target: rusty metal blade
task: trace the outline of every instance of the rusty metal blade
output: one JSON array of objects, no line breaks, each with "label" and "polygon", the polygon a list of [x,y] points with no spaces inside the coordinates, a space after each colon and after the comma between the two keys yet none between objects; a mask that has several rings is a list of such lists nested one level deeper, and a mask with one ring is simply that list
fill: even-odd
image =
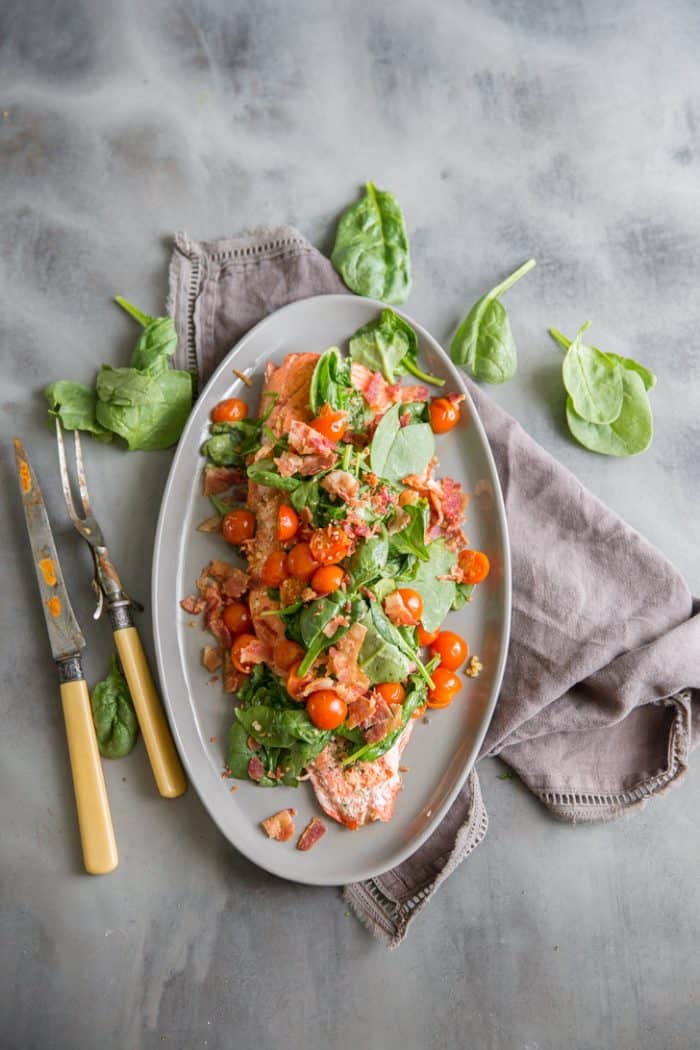
[{"label": "rusty metal blade", "polygon": [[40,487],[21,440],[16,437],[14,444],[19,483],[41,599],[54,660],[62,660],[77,654],[86,643],[72,608],[61,569],[51,528]]}]

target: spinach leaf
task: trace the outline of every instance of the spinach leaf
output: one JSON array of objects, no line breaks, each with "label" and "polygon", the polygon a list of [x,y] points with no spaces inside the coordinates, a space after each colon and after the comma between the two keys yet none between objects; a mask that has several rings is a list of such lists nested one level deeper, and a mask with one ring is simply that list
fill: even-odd
[{"label": "spinach leaf", "polygon": [[44,391],[49,405],[49,417],[59,417],[63,426],[66,430],[84,430],[93,434],[97,440],[108,442],[112,440],[112,433],[104,428],[96,419],[96,396],[93,390],[81,384],[65,380],[51,383]]},{"label": "spinach leaf", "polygon": [[[248,743],[250,736],[241,722],[235,719],[230,729],[227,762],[229,770],[234,778],[248,780],[248,765],[251,759],[255,754],[259,757],[267,771],[271,765],[270,758],[266,748],[255,749],[251,748]],[[270,777],[266,772],[257,783],[261,786],[270,787],[278,787],[278,781]]]},{"label": "spinach leaf", "polygon": [[297,485],[291,492],[290,501],[295,510],[300,513],[304,507],[308,508],[313,518],[315,518],[320,499],[319,479],[326,474],[322,475],[317,475],[306,481],[300,481]]},{"label": "spinach leaf", "polygon": [[302,484],[298,478],[292,477],[282,477],[277,471],[273,460],[267,460],[263,459],[251,464],[247,469],[247,477],[258,484],[277,488],[284,491],[293,492]]},{"label": "spinach leaf", "polygon": [[123,368],[115,369],[105,365],[98,374],[96,386],[98,400],[96,410],[97,420],[103,426],[124,438],[130,450],[154,450],[167,448],[178,440],[191,409],[192,401],[192,378],[190,372],[168,369],[155,376]]},{"label": "spinach leaf", "polygon": [[272,672],[266,664],[262,663],[254,666],[251,674],[246,677],[244,682],[237,694],[245,706],[262,705],[278,708],[289,707],[290,699],[280,680]]},{"label": "spinach leaf", "polygon": [[177,344],[177,336],[174,324],[170,317],[152,317],[144,314],[121,296],[117,296],[114,301],[143,326],[144,330],[132,354],[131,367],[155,375],[167,369],[167,357],[174,354]]},{"label": "spinach leaf", "polygon": [[450,608],[454,611],[457,611],[463,608],[465,604],[471,600],[475,585],[473,584],[468,584],[458,583],[456,586],[456,590],[455,597]]},{"label": "spinach leaf", "polygon": [[411,662],[402,650],[377,630],[368,606],[358,620],[366,627],[366,634],[358,658],[358,664],[373,685],[388,681],[405,681],[410,672]]},{"label": "spinach leaf", "polygon": [[531,259],[477,301],[459,326],[451,345],[451,357],[455,363],[468,369],[478,379],[491,383],[501,383],[511,378],[517,370],[517,352],[507,313],[499,300],[500,296],[535,266],[535,261]]},{"label": "spinach leaf", "polygon": [[425,630],[431,632],[439,628],[454,602],[456,595],[456,586],[453,580],[441,580],[437,578],[450,572],[456,560],[456,554],[445,546],[444,540],[438,539],[428,545],[429,560],[418,562],[415,571],[405,582],[410,582],[410,586],[421,595],[424,608],[422,622]]},{"label": "spinach leaf", "polygon": [[334,410],[339,410],[345,408],[349,389],[351,385],[349,371],[339,349],[332,345],[320,357],[313,372],[310,387],[310,407],[313,413],[317,414],[325,402]]},{"label": "spinach leaf", "polygon": [[653,435],[653,424],[650,404],[642,377],[634,370],[624,369],[623,374],[623,399],[620,414],[611,424],[594,424],[584,419],[577,413],[571,398],[567,399],[567,422],[572,435],[585,447],[592,451],[607,455],[625,457],[643,452],[650,445]]},{"label": "spinach leaf", "polygon": [[374,473],[391,481],[398,481],[410,474],[420,474],[427,466],[435,451],[435,444],[433,432],[429,424],[411,424],[402,428],[399,420],[402,409],[400,403],[391,407],[382,418],[375,432],[370,448],[370,456],[371,466]]},{"label": "spinach leaf", "polygon": [[411,284],[411,272],[408,240],[403,213],[395,197],[389,192],[376,189],[372,182],[367,182],[364,196],[344,212],[340,220],[331,259],[346,285],[356,294],[378,299],[390,303],[403,303],[409,295]]},{"label": "spinach leaf", "polygon": [[253,739],[269,748],[290,748],[298,742],[309,743],[318,743],[326,740],[326,734],[314,726],[304,708],[297,705],[293,708],[280,709],[263,705],[255,705],[248,707],[240,707],[235,710],[235,717]]},{"label": "spinach leaf", "polygon": [[591,323],[586,321],[570,346],[563,361],[562,372],[564,385],[578,415],[591,423],[602,424],[612,423],[619,415],[622,407],[623,389],[623,368],[600,351],[584,343],[583,335]]},{"label": "spinach leaf", "polygon": [[387,561],[389,549],[389,542],[386,533],[383,529],[379,534],[360,544],[350,559],[348,567],[352,582],[353,589],[357,590],[361,585],[365,585],[376,579],[382,575]]},{"label": "spinach leaf", "polygon": [[401,510],[409,516],[409,523],[399,531],[390,535],[390,543],[393,552],[410,554],[423,561],[428,561],[430,556],[425,541],[425,537],[429,519],[429,510],[427,500],[421,499],[415,504],[408,504]]},{"label": "spinach leaf", "polygon": [[374,371],[380,371],[389,383],[395,383],[396,375],[409,372],[424,381],[436,385],[444,385],[444,380],[421,371],[417,365],[417,352],[418,344],[415,331],[406,321],[392,310],[388,308],[381,311],[380,316],[359,329],[350,339],[349,348],[351,359]]},{"label": "spinach leaf", "polygon": [[398,649],[416,665],[418,672],[432,689],[433,682],[421,660],[417,647],[406,639],[399,629],[392,624],[386,616],[377,602],[371,602],[369,609],[374,628],[382,637],[384,641]]},{"label": "spinach leaf", "polygon": [[133,749],[138,733],[138,724],[126,679],[119,668],[116,655],[113,655],[110,670],[106,678],[95,686],[91,698],[92,712],[100,754],[107,758],[115,759],[125,756]]},{"label": "spinach leaf", "polygon": [[218,466],[244,466],[246,457],[260,448],[260,436],[262,425],[260,421],[246,419],[231,423],[215,423],[211,428],[211,436],[203,445],[201,450],[208,460]]},{"label": "spinach leaf", "polygon": [[345,592],[340,591],[335,594],[315,600],[304,607],[299,616],[298,626],[302,641],[307,651],[300,665],[298,673],[301,677],[308,671],[316,658],[320,653],[333,644],[347,631],[348,627],[340,627],[330,636],[324,633],[324,629],[346,604],[348,597]]},{"label": "spinach leaf", "polygon": [[[610,352],[597,351],[603,353],[610,361],[615,363],[630,371],[638,372],[647,390],[651,390],[656,384],[656,375],[643,365],[631,358],[623,356]],[[573,343],[556,328],[550,328],[549,333],[555,341],[567,351]]]}]

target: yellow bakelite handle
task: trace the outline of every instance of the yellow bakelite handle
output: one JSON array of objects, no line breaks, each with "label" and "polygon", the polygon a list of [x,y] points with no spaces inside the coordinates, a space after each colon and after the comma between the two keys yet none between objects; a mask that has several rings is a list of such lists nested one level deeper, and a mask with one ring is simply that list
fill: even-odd
[{"label": "yellow bakelite handle", "polygon": [[118,855],[111,815],[93,721],[88,690],[85,681],[81,679],[64,683],[60,686],[66,729],[85,869],[91,875],[107,874],[118,866]]},{"label": "yellow bakelite handle", "polygon": [[118,653],[127,681],[157,786],[161,795],[168,798],[174,798],[184,794],[187,785],[185,777],[153,679],[148,666],[144,650],[136,628],[132,626],[115,630],[114,637]]}]

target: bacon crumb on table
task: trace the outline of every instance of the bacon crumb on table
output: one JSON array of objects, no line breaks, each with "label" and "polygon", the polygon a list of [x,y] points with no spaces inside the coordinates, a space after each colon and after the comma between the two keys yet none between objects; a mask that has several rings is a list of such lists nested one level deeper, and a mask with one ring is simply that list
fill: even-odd
[{"label": "bacon crumb on table", "polygon": [[265,831],[269,838],[279,841],[287,841],[292,838],[295,832],[294,818],[298,812],[293,808],[288,808],[277,812],[261,822],[261,826]]},{"label": "bacon crumb on table", "polygon": [[296,848],[302,851],[308,851],[321,839],[326,832],[326,828],[322,820],[317,817],[313,817],[300,836],[297,843]]}]

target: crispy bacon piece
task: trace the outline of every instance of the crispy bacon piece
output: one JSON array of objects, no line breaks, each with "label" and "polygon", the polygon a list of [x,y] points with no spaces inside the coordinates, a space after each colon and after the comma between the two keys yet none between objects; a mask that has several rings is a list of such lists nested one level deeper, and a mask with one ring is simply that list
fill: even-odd
[{"label": "crispy bacon piece", "polygon": [[[327,624],[323,627],[322,632],[327,638],[332,638],[336,631],[340,627],[349,627],[349,618],[342,614],[338,614],[331,618]],[[316,597],[315,592],[312,592],[311,597],[312,598]]]},{"label": "crispy bacon piece", "polygon": [[329,494],[338,498],[347,503],[357,498],[359,487],[359,481],[352,473],[338,469],[330,472],[320,483],[321,487],[325,489]]},{"label": "crispy bacon piece", "polygon": [[217,647],[205,646],[202,651],[202,665],[210,672],[215,672],[222,666],[223,660],[223,653],[221,649]]},{"label": "crispy bacon piece", "polygon": [[429,398],[429,389],[423,385],[411,385],[389,384],[379,372],[375,372],[354,361],[351,366],[351,375],[353,386],[361,392],[366,402],[376,415],[382,415],[394,404],[399,402],[406,403],[425,401]]},{"label": "crispy bacon piece", "polygon": [[244,484],[246,480],[245,472],[237,467],[214,466],[206,465],[204,472],[203,490],[205,495],[215,495],[226,491],[234,486]]},{"label": "crispy bacon piece", "polygon": [[222,517],[219,515],[215,515],[202,521],[197,527],[197,531],[205,533],[218,533],[222,531]]},{"label": "crispy bacon piece", "polygon": [[288,808],[279,811],[261,822],[261,826],[265,831],[269,838],[282,842],[289,841],[293,836],[295,832],[294,818],[298,812],[293,808]]},{"label": "crispy bacon piece", "polygon": [[430,508],[430,523],[428,531],[429,537],[433,539],[440,535],[444,536],[449,547],[456,549],[461,546],[466,546],[466,539],[460,526],[469,500],[468,494],[464,493],[460,485],[450,478],[434,479],[433,474],[438,461],[434,456],[420,475],[410,475],[403,479],[404,483],[421,496],[427,498]]},{"label": "crispy bacon piece", "polygon": [[245,676],[234,667],[231,659],[230,650],[226,649],[223,654],[223,688],[225,693],[230,694],[237,693],[243,683]]},{"label": "crispy bacon piece", "polygon": [[314,816],[301,834],[297,842],[296,849],[303,851],[308,851],[321,839],[326,832],[326,828],[321,819],[317,817]]},{"label": "crispy bacon piece", "polygon": [[183,610],[189,614],[194,615],[201,613],[205,606],[205,600],[201,597],[196,597],[193,595],[188,595],[180,601],[180,605]]},{"label": "crispy bacon piece", "polygon": [[238,656],[240,663],[244,665],[251,664],[258,664],[262,663],[271,664],[273,659],[273,652],[271,647],[267,643],[256,637],[251,636],[251,640],[246,644],[241,647]]},{"label": "crispy bacon piece", "polygon": [[366,743],[376,743],[382,740],[391,732],[400,727],[402,723],[402,706],[398,704],[388,704],[380,694],[376,700],[376,707],[372,719],[372,723],[366,731],[365,736]]},{"label": "crispy bacon piece", "polygon": [[335,689],[336,683],[334,679],[328,676],[317,678],[312,677],[313,673],[313,669],[305,676],[308,680],[301,690],[301,694],[305,698],[318,691],[330,689]]},{"label": "crispy bacon piece", "polygon": [[289,452],[285,452],[274,460],[281,475],[287,477],[298,474],[304,476],[312,476],[327,470],[334,466],[338,456],[333,452],[327,452],[304,455]]},{"label": "crispy bacon piece", "polygon": [[336,456],[336,449],[334,443],[320,432],[299,419],[295,419],[290,424],[288,436],[289,446],[296,452],[302,455],[317,454],[324,455],[328,454]]},{"label": "crispy bacon piece", "polygon": [[393,624],[400,626],[416,626],[418,622],[406,604],[399,590],[395,590],[388,595],[384,600],[383,607],[387,616]]},{"label": "crispy bacon piece", "polygon": [[362,696],[350,703],[348,706],[347,726],[351,729],[369,722],[373,716],[376,706],[376,694],[373,692]]},{"label": "crispy bacon piece", "polygon": [[335,676],[339,685],[344,687],[343,692],[345,700],[351,690],[351,696],[355,697],[366,692],[369,686],[369,680],[358,664],[358,658],[366,633],[366,626],[356,622],[329,650],[327,661],[328,674]]},{"label": "crispy bacon piece", "polygon": [[253,755],[248,762],[247,772],[250,779],[256,782],[260,781],[264,773],[264,766],[261,760],[257,755]]},{"label": "crispy bacon piece", "polygon": [[274,459],[276,465],[281,476],[286,478],[301,473],[304,462],[304,457],[292,452],[287,451]]}]

